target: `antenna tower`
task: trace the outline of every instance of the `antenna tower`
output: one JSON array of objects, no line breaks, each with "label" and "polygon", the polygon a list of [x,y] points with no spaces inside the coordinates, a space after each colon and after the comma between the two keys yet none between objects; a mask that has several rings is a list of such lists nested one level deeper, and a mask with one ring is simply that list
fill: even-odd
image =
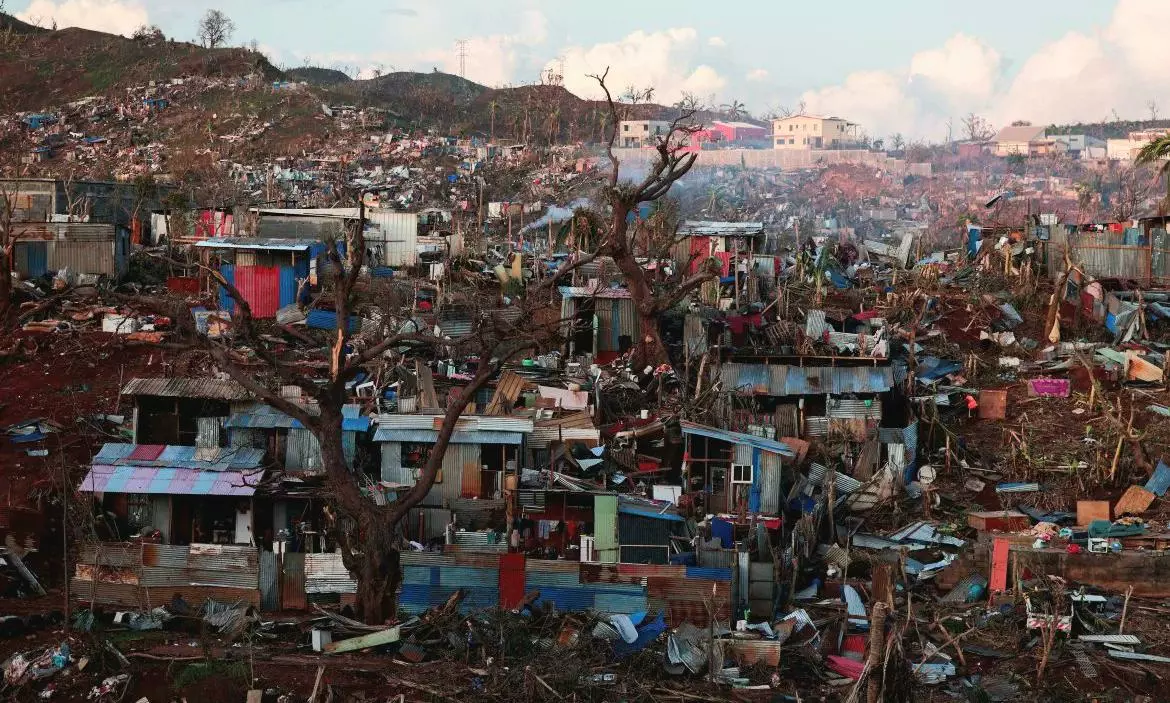
[{"label": "antenna tower", "polygon": [[460,72],[461,78],[466,78],[465,72],[466,64],[466,59],[468,55],[467,45],[468,47],[468,41],[462,39],[457,41],[457,55],[459,60]]}]

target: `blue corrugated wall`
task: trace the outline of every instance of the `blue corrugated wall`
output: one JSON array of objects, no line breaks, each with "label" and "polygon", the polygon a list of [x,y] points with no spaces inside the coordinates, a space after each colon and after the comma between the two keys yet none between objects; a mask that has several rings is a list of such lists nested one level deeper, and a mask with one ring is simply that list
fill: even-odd
[{"label": "blue corrugated wall", "polygon": [[[219,291],[219,305],[221,310],[230,311],[234,312],[235,307],[234,302],[226,288],[220,286]],[[219,271],[225,280],[233,285],[235,284],[235,269],[234,265],[228,264],[221,264]]]},{"label": "blue corrugated wall", "polygon": [[295,268],[290,266],[282,266],[280,269],[279,305],[283,307],[296,304],[297,280],[297,272]]}]

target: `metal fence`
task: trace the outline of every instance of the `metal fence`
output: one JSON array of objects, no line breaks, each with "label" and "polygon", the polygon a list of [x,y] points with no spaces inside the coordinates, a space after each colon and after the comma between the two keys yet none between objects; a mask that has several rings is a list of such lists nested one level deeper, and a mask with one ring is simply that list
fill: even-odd
[{"label": "metal fence", "polygon": [[1084,273],[1094,278],[1115,278],[1135,280],[1147,285],[1170,283],[1170,238],[1164,230],[1154,229],[1146,244],[1124,244],[1124,237],[1115,233],[1081,233],[1053,238],[1049,259],[1049,271],[1052,279],[1058,279],[1064,270],[1064,252],[1066,248],[1070,259],[1081,267]]}]

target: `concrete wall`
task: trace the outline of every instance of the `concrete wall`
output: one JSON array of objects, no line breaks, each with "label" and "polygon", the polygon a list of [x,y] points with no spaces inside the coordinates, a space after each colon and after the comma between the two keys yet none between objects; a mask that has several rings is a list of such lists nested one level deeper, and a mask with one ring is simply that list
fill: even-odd
[{"label": "concrete wall", "polygon": [[[795,170],[835,164],[862,164],[916,175],[929,176],[931,172],[930,164],[907,164],[903,161],[889,157],[886,153],[863,150],[804,150],[729,149],[725,150],[705,150],[700,152],[696,166],[743,166],[754,169],[770,169]],[[631,166],[648,165],[658,156],[655,150],[614,148],[614,153],[622,164]]]}]

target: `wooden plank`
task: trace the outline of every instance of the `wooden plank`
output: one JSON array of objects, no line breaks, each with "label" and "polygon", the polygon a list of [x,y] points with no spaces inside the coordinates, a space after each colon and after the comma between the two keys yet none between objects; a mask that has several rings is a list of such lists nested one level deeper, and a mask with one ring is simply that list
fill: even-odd
[{"label": "wooden plank", "polygon": [[400,629],[398,625],[387,629],[362,636],[327,644],[324,648],[325,653],[333,654],[354,651],[392,643],[399,641],[400,635]]},{"label": "wooden plank", "polygon": [[511,371],[504,371],[498,380],[496,389],[486,411],[486,415],[510,415],[526,383],[523,377]]},{"label": "wooden plank", "polygon": [[1010,541],[1003,538],[996,538],[993,543],[993,548],[991,570],[990,588],[992,593],[1000,593],[1007,590],[1008,565],[1010,546]]},{"label": "wooden plank", "polygon": [[993,511],[973,512],[968,514],[968,523],[970,527],[980,531],[988,531],[1011,532],[1026,530],[1031,527],[1031,522],[1028,517],[1019,511],[1011,510]]},{"label": "wooden plank", "polygon": [[1101,501],[1079,500],[1077,503],[1077,525],[1082,526],[1088,526],[1093,520],[1111,520],[1111,507],[1108,501]]},{"label": "wooden plank", "polygon": [[1118,517],[1125,515],[1137,515],[1145,512],[1156,498],[1155,494],[1141,486],[1134,485],[1129,488],[1114,507],[1114,514]]},{"label": "wooden plank", "polygon": [[422,408],[434,409],[439,407],[432,374],[431,371],[421,360],[415,359],[415,370],[419,391],[419,403]]}]

